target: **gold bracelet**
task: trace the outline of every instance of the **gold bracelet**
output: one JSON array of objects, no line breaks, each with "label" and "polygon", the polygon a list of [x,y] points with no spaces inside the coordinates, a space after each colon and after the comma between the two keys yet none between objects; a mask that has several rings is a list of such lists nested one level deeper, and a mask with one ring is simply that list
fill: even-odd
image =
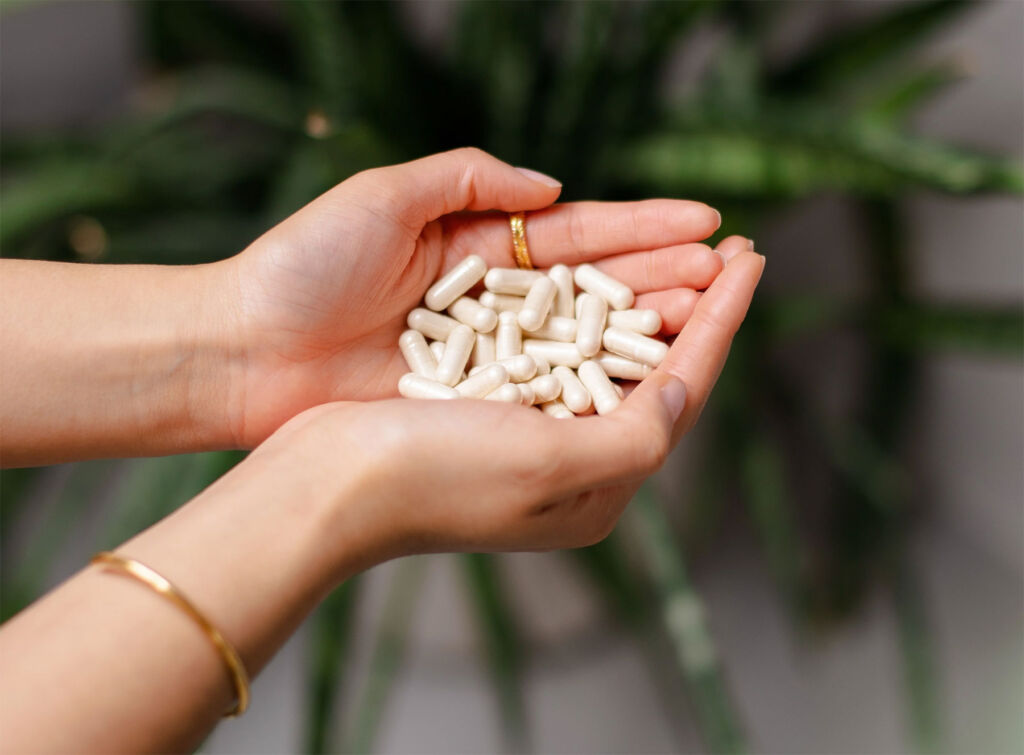
[{"label": "gold bracelet", "polygon": [[518,268],[523,269],[530,270],[534,269],[528,250],[526,239],[525,220],[525,213],[521,212],[509,214],[509,219],[512,237],[514,255]]},{"label": "gold bracelet", "polygon": [[233,708],[226,713],[224,717],[237,717],[244,713],[249,703],[249,679],[243,663],[237,651],[213,624],[179,591],[166,579],[152,569],[133,559],[125,558],[110,552],[101,552],[92,557],[90,563],[114,568],[134,578],[174,604],[191,617],[208,637],[221,655],[227,667],[236,695],[236,702]]}]

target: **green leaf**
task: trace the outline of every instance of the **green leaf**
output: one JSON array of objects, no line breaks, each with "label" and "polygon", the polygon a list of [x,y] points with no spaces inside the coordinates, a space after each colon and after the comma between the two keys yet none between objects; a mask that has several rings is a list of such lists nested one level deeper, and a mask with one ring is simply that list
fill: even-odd
[{"label": "green leaf", "polygon": [[871,120],[899,122],[906,119],[918,108],[964,78],[966,74],[960,62],[946,61],[921,68],[916,67],[900,75],[885,78],[874,86],[871,91],[860,96],[857,105],[858,117]]}]

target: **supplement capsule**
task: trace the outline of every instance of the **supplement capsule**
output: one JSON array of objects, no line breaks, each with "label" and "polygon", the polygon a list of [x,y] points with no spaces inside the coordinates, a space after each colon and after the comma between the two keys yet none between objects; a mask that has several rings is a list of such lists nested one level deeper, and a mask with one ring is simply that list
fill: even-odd
[{"label": "supplement capsule", "polygon": [[508,373],[504,366],[496,363],[480,367],[478,371],[455,386],[455,390],[462,396],[468,398],[482,398],[488,395],[509,381]]},{"label": "supplement capsule", "polygon": [[522,402],[522,394],[517,385],[512,383],[506,383],[485,397],[486,400],[493,400],[519,404]]},{"label": "supplement capsule", "polygon": [[520,391],[521,395],[521,403],[525,406],[532,406],[535,401],[535,392],[528,382],[516,384]]},{"label": "supplement capsule", "polygon": [[614,385],[597,362],[590,359],[581,364],[578,370],[578,377],[592,397],[596,412],[600,415],[607,414],[619,406],[621,400],[615,389]]},{"label": "supplement capsule", "polygon": [[653,372],[653,368],[647,365],[607,351],[602,350],[593,358],[604,370],[609,377],[630,380],[642,380]]},{"label": "supplement capsule", "polygon": [[400,350],[411,371],[419,375],[433,380],[436,376],[437,361],[435,357],[422,334],[415,330],[407,330],[400,336],[399,343]]},{"label": "supplement capsule", "polygon": [[555,400],[541,404],[541,408],[544,413],[559,419],[568,418],[574,418],[573,412],[568,409],[564,403],[558,400]]},{"label": "supplement capsule", "polygon": [[632,306],[634,299],[634,292],[627,286],[589,264],[582,264],[575,269],[574,278],[577,285],[585,291],[603,298],[614,310],[625,310]]},{"label": "supplement capsule", "polygon": [[479,366],[486,365],[496,360],[495,345],[495,337],[489,334],[477,333],[475,339],[475,343],[470,362],[474,367]]},{"label": "supplement capsule", "polygon": [[591,396],[588,390],[577,376],[571,369],[561,365],[555,367],[551,373],[561,382],[561,401],[576,415],[587,411],[591,405]]},{"label": "supplement capsule", "polygon": [[574,315],[577,320],[579,319],[582,309],[583,297],[587,294],[584,292],[575,297],[574,304]]},{"label": "supplement capsule", "polygon": [[491,309],[482,305],[475,300],[469,297],[462,296],[452,302],[448,309],[449,314],[455,319],[481,333],[488,333],[496,328],[497,320],[497,314]]},{"label": "supplement capsule", "polygon": [[521,328],[527,331],[535,330],[543,325],[553,303],[557,289],[553,280],[545,276],[541,276],[531,286],[525,299],[523,307],[518,314],[518,321]]},{"label": "supplement capsule", "polygon": [[525,296],[534,282],[545,275],[539,271],[508,268],[493,268],[485,273],[484,284],[487,290],[497,294],[509,294],[517,296]]},{"label": "supplement capsule", "polygon": [[517,355],[522,353],[522,335],[516,314],[511,312],[502,312],[498,317],[498,323],[496,337],[496,356],[499,360]]},{"label": "supplement capsule", "polygon": [[436,370],[436,378],[438,382],[448,386],[453,386],[459,381],[475,342],[475,335],[473,330],[467,326],[460,323],[451,333],[446,344],[445,350]]},{"label": "supplement capsule", "polygon": [[608,312],[607,302],[602,298],[585,292],[581,297],[582,301],[575,342],[578,350],[585,357],[593,357],[601,348],[602,337]]},{"label": "supplement capsule", "polygon": [[[439,363],[444,354],[445,344],[443,341],[432,341],[429,345],[430,351],[434,357],[435,361]],[[436,364],[435,369],[436,371]]]},{"label": "supplement capsule", "polygon": [[480,295],[479,300],[480,304],[493,310],[498,313],[508,311],[518,313],[522,308],[525,298],[518,296],[496,294],[490,291],[483,291]]},{"label": "supplement capsule", "polygon": [[528,383],[533,390],[535,395],[535,399],[534,403],[540,404],[555,400],[560,396],[562,389],[561,381],[554,375],[546,374],[534,378]]},{"label": "supplement capsule", "polygon": [[510,382],[519,383],[524,382],[533,378],[537,372],[537,365],[535,360],[531,356],[524,354],[520,354],[515,356],[499,360],[497,363],[503,366],[507,370]]},{"label": "supplement capsule", "polygon": [[574,343],[568,343],[549,340],[527,339],[522,344],[523,352],[533,357],[543,359],[551,365],[562,365],[575,368],[585,359],[579,352]]},{"label": "supplement capsule", "polygon": [[603,339],[604,348],[611,352],[654,367],[658,366],[668,353],[668,345],[663,342],[625,329],[614,327],[610,327],[605,330]]},{"label": "supplement capsule", "polygon": [[555,282],[557,291],[552,310],[554,316],[570,318],[574,318],[574,285],[572,271],[565,264],[555,264],[548,272],[548,276]]},{"label": "supplement capsule", "polygon": [[469,290],[487,274],[487,265],[482,258],[475,254],[468,256],[460,262],[448,273],[432,285],[428,290],[424,299],[426,305],[429,309],[437,311],[444,309],[450,305]]},{"label": "supplement capsule", "polygon": [[535,354],[531,356],[537,366],[537,375],[546,375],[551,373],[551,367],[547,360]]},{"label": "supplement capsule", "polygon": [[613,326],[651,336],[657,334],[662,328],[662,318],[656,310],[636,309],[627,309],[619,311],[613,311],[608,314],[607,321],[608,326]]},{"label": "supplement capsule", "polygon": [[572,342],[576,339],[578,321],[571,318],[556,316],[549,316],[540,327],[530,332],[530,335],[535,338],[542,339],[566,342]]},{"label": "supplement capsule", "polygon": [[460,398],[460,394],[455,389],[414,373],[406,373],[399,381],[398,386],[399,394],[407,398],[430,399],[451,399]]},{"label": "supplement capsule", "polygon": [[446,341],[453,329],[459,325],[457,321],[444,315],[422,308],[415,308],[407,315],[407,323],[409,327],[422,333],[426,336],[435,340]]}]

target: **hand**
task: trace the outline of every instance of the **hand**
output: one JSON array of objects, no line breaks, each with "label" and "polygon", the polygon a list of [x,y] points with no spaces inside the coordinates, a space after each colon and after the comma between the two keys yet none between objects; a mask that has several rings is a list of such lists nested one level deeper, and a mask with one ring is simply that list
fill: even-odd
[{"label": "hand", "polygon": [[695,242],[712,234],[719,224],[718,212],[699,202],[668,200],[622,203],[583,202],[551,206],[561,190],[557,182],[530,171],[520,171],[476,149],[460,149],[405,164],[366,171],[342,183],[266,233],[226,266],[237,285],[236,330],[229,341],[239,344],[240,366],[232,373],[227,422],[237,445],[252,448],[299,411],[330,401],[378,399],[397,395],[397,380],[407,369],[396,345],[407,315],[438,275],[472,252],[480,255],[492,266],[514,266],[506,212],[528,211],[527,232],[531,255],[537,267],[593,261],[638,292],[637,306],[657,309],[663,316],[666,334],[680,331],[699,295],[722,269],[722,256]]},{"label": "hand", "polygon": [[[747,251],[737,253],[703,296],[661,366],[636,387],[620,407],[608,415],[559,420],[520,406],[480,400],[348,402],[323,405],[296,417],[249,457],[256,464],[263,454],[287,457],[302,447],[302,463],[281,463],[282,468],[301,468],[303,480],[326,490],[344,483],[348,492],[333,525],[325,526],[324,543],[346,543],[340,557],[349,561],[335,570],[347,574],[386,559],[415,552],[461,550],[519,550],[573,547],[594,543],[607,535],[640,482],[659,468],[671,448],[696,421],[725,360],[732,336],[743,320],[763,268],[764,258]],[[355,495],[351,493],[352,477],[360,478]]]}]

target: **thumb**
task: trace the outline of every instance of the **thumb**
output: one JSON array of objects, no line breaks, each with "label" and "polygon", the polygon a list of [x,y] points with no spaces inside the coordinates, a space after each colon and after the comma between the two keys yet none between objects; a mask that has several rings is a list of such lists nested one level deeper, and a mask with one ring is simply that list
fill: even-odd
[{"label": "thumb", "polygon": [[514,167],[477,148],[461,148],[401,164],[367,171],[359,178],[371,183],[374,194],[383,198],[390,204],[389,211],[411,227],[420,227],[442,215],[463,210],[479,211],[492,209],[510,212],[540,209],[554,203],[561,190],[561,182],[532,170]]}]

